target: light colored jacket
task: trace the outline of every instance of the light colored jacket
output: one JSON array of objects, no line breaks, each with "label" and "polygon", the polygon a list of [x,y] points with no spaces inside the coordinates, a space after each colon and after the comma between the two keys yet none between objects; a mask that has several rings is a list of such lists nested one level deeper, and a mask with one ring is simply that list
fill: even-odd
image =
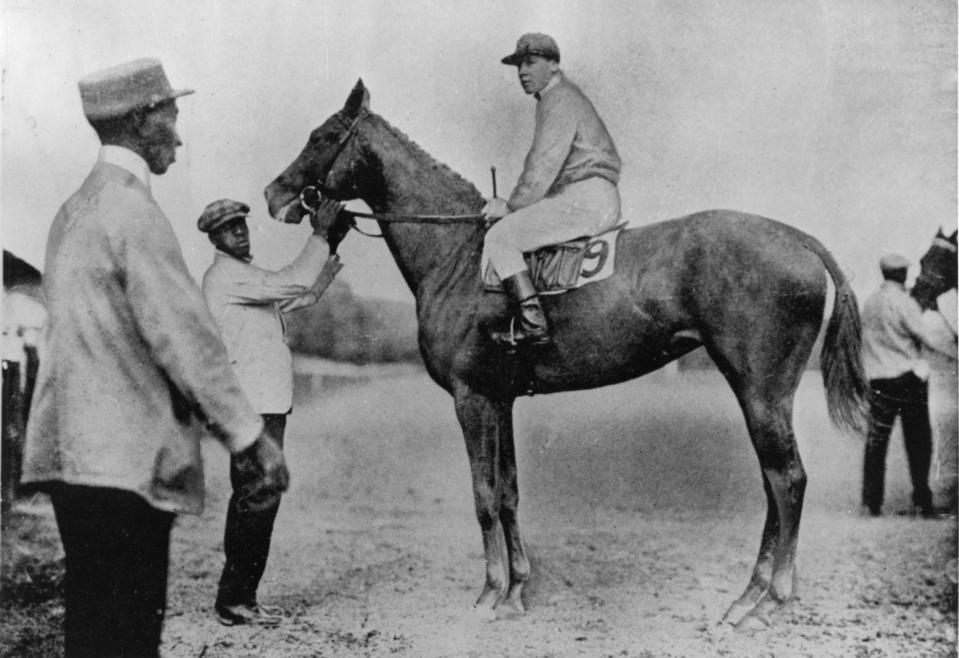
[{"label": "light colored jacket", "polygon": [[259,413],[281,414],[290,411],[293,391],[292,357],[286,342],[281,311],[298,308],[315,302],[333,277],[322,275],[331,271],[323,266],[329,259],[329,247],[323,238],[311,234],[297,259],[287,267],[276,272],[260,268],[217,249],[212,264],[204,274],[202,286],[206,301],[221,333],[233,368],[253,408]]},{"label": "light colored jacket", "polygon": [[862,330],[863,362],[868,379],[889,379],[898,377],[913,370],[923,379],[928,375],[928,366],[921,360],[920,347],[932,342],[922,321],[922,312],[918,303],[908,293],[902,284],[888,280],[883,282],[881,288],[866,300],[862,313]]},{"label": "light colored jacket", "polygon": [[511,212],[526,207],[572,183],[596,176],[604,178],[617,185],[619,179],[621,161],[612,139],[593,105],[577,86],[566,79],[562,73],[557,73],[538,97],[534,138],[532,146],[526,157],[523,171],[507,203]]},{"label": "light colored jacket", "polygon": [[77,192],[64,203],[54,220],[47,243],[43,289],[49,313],[26,440],[23,481],[30,483],[65,482],[70,484],[117,488],[138,493],[154,506],[168,511],[200,513],[203,501],[203,473],[199,442],[206,428],[233,452],[252,445],[262,429],[262,420],[249,405],[229,364],[225,349],[198,287],[188,272],[172,227],[150,194],[148,183],[122,167],[100,160]]}]

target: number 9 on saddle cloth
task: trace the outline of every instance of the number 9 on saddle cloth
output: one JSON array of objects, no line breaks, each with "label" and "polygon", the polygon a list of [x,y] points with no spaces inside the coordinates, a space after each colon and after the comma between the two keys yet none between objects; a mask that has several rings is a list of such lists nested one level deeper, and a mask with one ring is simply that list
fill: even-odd
[{"label": "number 9 on saddle cloth", "polygon": [[[603,280],[613,274],[617,237],[626,224],[621,223],[608,231],[593,237],[586,237],[542,248],[525,256],[532,280],[539,294],[559,294],[592,282]],[[487,265],[483,278],[484,286],[487,291],[504,292],[501,281],[491,265]]]}]

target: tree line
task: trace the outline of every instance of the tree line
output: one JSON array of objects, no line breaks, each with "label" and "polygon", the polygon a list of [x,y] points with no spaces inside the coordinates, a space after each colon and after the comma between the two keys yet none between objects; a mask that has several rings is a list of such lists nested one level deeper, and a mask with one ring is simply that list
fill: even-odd
[{"label": "tree line", "polygon": [[415,309],[411,303],[355,296],[347,283],[335,279],[316,304],[284,315],[287,337],[293,351],[336,361],[360,364],[408,362],[420,362],[417,340]]}]

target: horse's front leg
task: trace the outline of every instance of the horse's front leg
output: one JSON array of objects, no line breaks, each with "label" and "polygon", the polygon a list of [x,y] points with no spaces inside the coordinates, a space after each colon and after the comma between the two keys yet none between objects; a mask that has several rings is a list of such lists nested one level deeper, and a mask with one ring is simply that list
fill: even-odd
[{"label": "horse's front leg", "polygon": [[500,473],[502,493],[500,515],[509,562],[509,584],[506,594],[497,608],[497,616],[516,616],[524,613],[525,609],[521,599],[523,587],[529,578],[531,570],[530,563],[522,540],[518,516],[519,496],[516,460],[512,421],[512,403],[503,416],[500,434]]},{"label": "horse's front leg", "polygon": [[[509,445],[508,451],[512,452],[511,420],[512,399],[494,400],[464,386],[454,392],[457,416],[463,431],[470,464],[476,514],[481,529],[486,565],[486,579],[482,590],[475,604],[477,608],[492,611],[508,591],[505,571],[502,563],[498,532],[503,511],[504,479],[501,466],[504,437]],[[520,543],[515,527],[515,508],[512,514],[508,513],[514,543]],[[515,484],[515,468],[511,475]]]}]

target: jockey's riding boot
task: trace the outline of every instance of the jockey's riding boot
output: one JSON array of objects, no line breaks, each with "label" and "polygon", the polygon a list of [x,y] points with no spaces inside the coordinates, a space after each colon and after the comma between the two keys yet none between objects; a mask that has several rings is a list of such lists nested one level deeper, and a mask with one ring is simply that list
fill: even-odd
[{"label": "jockey's riding boot", "polygon": [[542,346],[551,343],[546,317],[527,269],[502,280],[504,290],[519,303],[519,312],[511,319],[509,328],[504,331],[494,331],[491,335],[494,342],[514,349],[519,346]]}]

